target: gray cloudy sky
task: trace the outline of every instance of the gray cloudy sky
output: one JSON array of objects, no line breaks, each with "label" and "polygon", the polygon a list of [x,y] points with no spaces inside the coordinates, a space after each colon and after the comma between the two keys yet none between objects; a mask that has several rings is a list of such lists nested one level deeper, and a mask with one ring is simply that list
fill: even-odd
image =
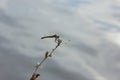
[{"label": "gray cloudy sky", "polygon": [[48,40],[43,41],[39,39],[40,36],[52,33],[56,33],[60,34],[63,39],[67,42],[67,45],[64,44],[55,52],[56,54],[44,64],[41,71],[42,75],[38,80],[42,79],[47,80],[119,80],[120,68],[120,53],[119,55],[120,49],[120,0],[33,0],[1,0],[0,3],[0,60],[0,78],[3,80],[9,80],[7,79],[16,80],[20,80],[28,78],[33,69],[33,65],[39,60],[42,59],[43,53],[51,48],[52,48],[53,44]]}]

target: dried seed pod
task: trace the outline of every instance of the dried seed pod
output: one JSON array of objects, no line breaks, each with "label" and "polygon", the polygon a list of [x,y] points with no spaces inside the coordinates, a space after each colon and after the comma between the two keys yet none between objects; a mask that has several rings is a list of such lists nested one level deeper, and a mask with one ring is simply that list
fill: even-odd
[{"label": "dried seed pod", "polygon": [[41,75],[37,73],[33,73],[30,79],[31,80],[36,80],[36,78],[39,78],[37,77]]},{"label": "dried seed pod", "polygon": [[57,46],[61,46],[60,45],[62,42],[61,38],[60,40],[59,38],[57,41]]},{"label": "dried seed pod", "polygon": [[49,55],[48,56],[49,52],[47,51],[46,50],[45,57],[46,59]]}]

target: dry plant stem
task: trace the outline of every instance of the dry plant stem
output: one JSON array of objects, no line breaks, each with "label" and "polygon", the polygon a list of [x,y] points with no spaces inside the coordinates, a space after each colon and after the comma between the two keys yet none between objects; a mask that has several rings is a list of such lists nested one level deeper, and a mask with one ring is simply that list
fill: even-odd
[{"label": "dry plant stem", "polygon": [[36,65],[35,68],[36,66],[34,73],[36,73],[38,69],[47,58],[44,58],[41,62],[41,63]]},{"label": "dry plant stem", "polygon": [[45,59],[46,61],[48,57],[52,57],[52,53],[59,47],[62,42],[61,38],[60,40],[59,37],[59,36],[55,34],[54,35],[50,35],[41,37],[41,39],[50,38],[55,38],[55,43],[56,43],[58,44],[54,47],[56,48],[53,48],[50,52],[46,51],[45,56],[41,62],[40,60],[40,63],[35,66],[35,68],[34,72],[33,72],[31,77],[30,80],[36,80],[38,77],[39,76],[41,75],[37,73],[38,68],[45,62]]}]

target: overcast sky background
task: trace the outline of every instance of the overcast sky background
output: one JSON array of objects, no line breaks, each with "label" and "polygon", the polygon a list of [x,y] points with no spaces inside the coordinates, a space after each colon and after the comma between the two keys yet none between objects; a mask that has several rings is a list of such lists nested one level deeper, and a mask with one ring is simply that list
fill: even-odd
[{"label": "overcast sky background", "polygon": [[64,43],[56,50],[52,58],[46,61],[43,65],[40,71],[41,75],[38,80],[120,80],[120,75],[119,77],[120,71],[120,0],[33,0],[0,0],[0,79],[5,80],[28,80],[34,68],[34,64],[35,64],[42,59],[46,50],[50,50],[54,45],[53,40],[41,40],[40,37],[44,35],[49,34],[56,33],[60,35],[63,40],[64,38]]}]

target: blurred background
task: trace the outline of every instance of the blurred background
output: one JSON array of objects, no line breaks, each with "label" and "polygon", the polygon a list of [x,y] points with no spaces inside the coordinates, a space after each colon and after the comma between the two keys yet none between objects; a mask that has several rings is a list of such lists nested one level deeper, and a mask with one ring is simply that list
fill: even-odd
[{"label": "blurred background", "polygon": [[40,37],[48,34],[52,34],[56,33],[60,35],[64,42],[54,53],[52,58],[50,58],[44,63],[39,71],[41,75],[37,80],[120,80],[120,75],[119,77],[120,71],[120,0],[0,0],[0,80],[29,80],[29,78],[34,69],[34,65],[41,60],[44,56],[45,51],[50,50],[54,47],[54,40],[50,39],[41,40]]}]

